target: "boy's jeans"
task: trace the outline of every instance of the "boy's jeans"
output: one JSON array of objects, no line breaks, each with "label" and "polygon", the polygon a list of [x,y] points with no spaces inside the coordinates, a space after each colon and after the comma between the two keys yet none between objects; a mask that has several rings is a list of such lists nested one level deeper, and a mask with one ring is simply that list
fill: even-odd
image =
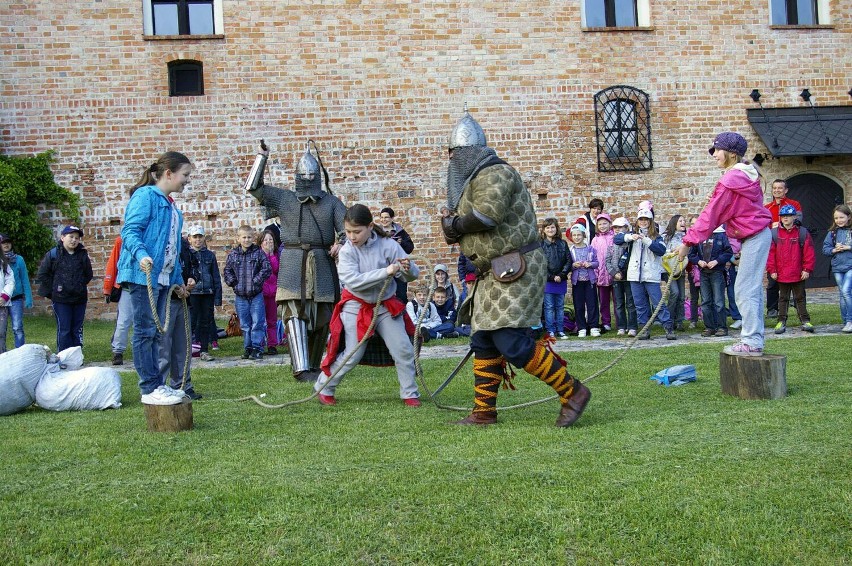
[{"label": "boy's jeans", "polygon": [[235,305],[244,339],[244,348],[250,348],[262,351],[266,332],[266,324],[265,309],[262,292],[250,298],[235,296]]}]

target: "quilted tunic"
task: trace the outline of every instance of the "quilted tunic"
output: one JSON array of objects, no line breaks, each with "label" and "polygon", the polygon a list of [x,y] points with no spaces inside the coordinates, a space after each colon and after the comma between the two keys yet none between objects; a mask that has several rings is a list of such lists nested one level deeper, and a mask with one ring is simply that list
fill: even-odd
[{"label": "quilted tunic", "polygon": [[474,210],[494,220],[498,225],[491,230],[463,235],[459,241],[461,251],[483,272],[489,271],[477,284],[473,297],[471,325],[473,331],[506,328],[527,328],[540,323],[547,270],[546,258],[540,247],[524,255],[527,268],[523,276],[512,283],[502,283],[495,280],[490,272],[491,259],[539,240],[536,217],[530,195],[517,172],[510,165],[500,164],[488,167],[479,172],[465,188],[458,206],[458,215],[464,215]]}]

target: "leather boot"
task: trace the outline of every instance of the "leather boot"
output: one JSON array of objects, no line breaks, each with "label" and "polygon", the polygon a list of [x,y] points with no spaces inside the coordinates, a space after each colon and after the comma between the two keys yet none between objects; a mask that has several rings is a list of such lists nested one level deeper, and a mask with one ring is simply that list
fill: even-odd
[{"label": "leather boot", "polygon": [[473,412],[465,418],[454,423],[461,425],[488,425],[496,423],[497,412],[496,405],[498,390],[504,374],[504,357],[482,359],[474,358],[475,394]]},{"label": "leather boot", "polygon": [[546,347],[544,341],[538,341],[536,345],[532,356],[524,367],[525,371],[537,377],[552,387],[559,395],[562,406],[555,426],[566,427],[574,423],[582,413],[591,396],[590,390],[583,384],[567,373],[565,362]]}]

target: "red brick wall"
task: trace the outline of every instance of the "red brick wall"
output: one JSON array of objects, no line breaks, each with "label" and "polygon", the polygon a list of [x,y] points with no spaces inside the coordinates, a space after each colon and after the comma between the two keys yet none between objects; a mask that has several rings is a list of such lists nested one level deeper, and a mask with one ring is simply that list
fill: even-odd
[{"label": "red brick wall", "polygon": [[[802,105],[797,93],[809,87],[817,105],[849,105],[852,9],[848,2],[832,2],[832,27],[817,29],[770,29],[766,0],[651,3],[652,28],[642,31],[590,32],[581,30],[579,2],[347,2],[286,4],[276,0],[224,1],[224,38],[149,41],[142,36],[141,0],[39,1],[13,2],[0,7],[0,110],[0,151],[10,154],[57,150],[56,181],[82,193],[87,244],[96,263],[91,295],[100,297],[101,266],[118,231],[128,188],[160,153],[170,149],[185,152],[196,166],[191,189],[177,198],[188,224],[201,221],[213,235],[212,246],[224,263],[224,250],[241,222],[262,227],[261,209],[240,190],[262,136],[273,150],[267,180],[286,186],[309,137],[317,141],[332,178],[333,189],[346,203],[363,202],[375,209],[392,205],[417,244],[416,254],[451,263],[456,257],[439,236],[436,213],[443,198],[447,137],[466,101],[498,153],[518,168],[537,198],[540,215],[554,214],[563,222],[578,216],[592,196],[603,198],[610,213],[632,215],[639,200],[653,198],[662,217],[699,210],[719,174],[705,150],[716,132],[732,128],[746,135],[752,151],[766,151],[746,121],[750,90],[759,87],[765,107]],[[638,173],[597,172],[593,94],[617,83],[639,88],[650,94],[654,170]],[[845,187],[852,185],[852,157],[821,158],[808,165],[802,158],[771,159],[763,165],[769,179],[807,170],[825,173]],[[204,63],[205,97],[168,97],[167,62],[191,58]]]}]

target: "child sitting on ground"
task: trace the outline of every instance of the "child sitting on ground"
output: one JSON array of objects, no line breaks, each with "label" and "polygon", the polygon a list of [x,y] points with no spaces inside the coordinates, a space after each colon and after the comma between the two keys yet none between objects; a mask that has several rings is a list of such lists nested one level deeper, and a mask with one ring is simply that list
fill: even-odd
[{"label": "child sitting on ground", "polygon": [[469,327],[456,327],[457,311],[448,299],[447,294],[445,289],[439,287],[435,289],[432,302],[442,322],[440,326],[436,328],[438,338],[455,338],[461,336],[470,336],[470,331]]},{"label": "child sitting on ground", "polygon": [[441,337],[439,333],[442,321],[434,304],[427,302],[428,293],[426,289],[421,287],[416,290],[415,295],[415,299],[411,299],[406,306],[406,311],[409,317],[416,325],[419,318],[421,309],[426,309],[422,316],[422,320],[420,324],[421,332],[421,337],[424,343],[431,339]]},{"label": "child sitting on ground", "polygon": [[811,236],[805,228],[795,224],[797,211],[791,204],[784,204],[779,209],[780,225],[771,229],[772,241],[766,267],[769,277],[777,282],[779,291],[778,313],[778,322],[775,328],[775,334],[782,334],[786,331],[789,302],[792,293],[803,331],[814,332],[814,327],[810,322],[810,317],[806,307],[805,284],[815,266],[815,253]]},{"label": "child sitting on ground", "polygon": [[235,305],[244,339],[244,350],[243,359],[259,359],[263,357],[266,328],[265,310],[262,291],[264,283],[273,271],[265,253],[256,245],[254,232],[248,225],[243,225],[238,229],[237,240],[239,245],[228,254],[224,270],[224,279],[226,284],[234,289],[235,297]]}]

